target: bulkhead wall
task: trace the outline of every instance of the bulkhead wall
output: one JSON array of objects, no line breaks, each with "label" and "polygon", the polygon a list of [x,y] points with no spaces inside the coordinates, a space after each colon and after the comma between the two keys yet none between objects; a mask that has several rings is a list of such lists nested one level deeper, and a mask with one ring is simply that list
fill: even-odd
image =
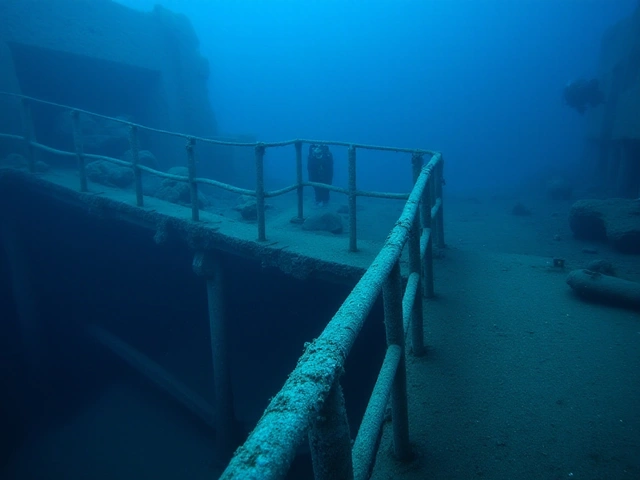
[{"label": "bulkhead wall", "polygon": [[[29,95],[110,116],[123,116],[135,122],[161,129],[208,137],[217,135],[217,126],[208,95],[207,82],[209,75],[208,61],[199,54],[199,41],[188,18],[159,6],[150,12],[140,12],[107,0],[9,0],[0,3],[0,90]],[[161,135],[149,134],[141,137],[141,148],[150,150],[158,156],[164,155],[164,168],[185,163],[184,140]],[[17,101],[1,98],[0,127],[4,132],[21,133],[19,105]],[[55,122],[50,116],[58,114],[45,109],[34,113],[45,125],[36,125],[36,134],[55,131],[45,122]],[[201,154],[206,157],[215,153],[212,148],[203,148]]]}]

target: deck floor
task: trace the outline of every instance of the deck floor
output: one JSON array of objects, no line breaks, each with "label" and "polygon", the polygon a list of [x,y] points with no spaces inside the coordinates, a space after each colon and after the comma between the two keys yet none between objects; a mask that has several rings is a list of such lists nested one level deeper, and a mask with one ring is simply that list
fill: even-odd
[{"label": "deck floor", "polygon": [[[301,225],[290,221],[298,214],[295,193],[267,200],[269,207],[266,212],[266,242],[258,242],[257,222],[243,220],[239,212],[234,209],[239,196],[217,191],[211,196],[212,206],[200,210],[200,222],[191,222],[191,206],[175,204],[150,196],[144,195],[144,207],[137,207],[133,189],[122,189],[89,182],[89,192],[80,194],[78,174],[74,170],[52,169],[48,173],[32,174],[12,169],[2,169],[0,175],[0,188],[3,182],[22,182],[37,187],[36,191],[70,203],[94,209],[98,214],[116,217],[151,228],[161,228],[170,221],[188,242],[194,242],[193,237],[199,238],[193,248],[217,248],[236,254],[255,258],[266,266],[276,266],[286,273],[302,278],[312,275],[353,282],[366,270],[381,248],[388,233],[401,213],[403,201],[368,199],[359,199],[358,216],[358,253],[349,252],[348,217],[343,215],[344,232],[339,234],[303,230]],[[305,197],[305,217],[321,211],[313,203],[311,197]],[[336,196],[332,203],[324,209],[334,212],[347,200]],[[408,261],[404,256],[401,260],[404,272]]]}]

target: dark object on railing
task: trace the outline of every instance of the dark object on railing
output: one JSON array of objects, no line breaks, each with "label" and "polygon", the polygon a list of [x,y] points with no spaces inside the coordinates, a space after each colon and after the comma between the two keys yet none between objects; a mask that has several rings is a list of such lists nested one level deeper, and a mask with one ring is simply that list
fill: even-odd
[{"label": "dark object on railing", "polygon": [[640,283],[632,282],[596,272],[584,269],[570,271],[566,280],[567,284],[579,295],[587,300],[595,301],[617,306],[625,307],[635,309],[640,309]]}]

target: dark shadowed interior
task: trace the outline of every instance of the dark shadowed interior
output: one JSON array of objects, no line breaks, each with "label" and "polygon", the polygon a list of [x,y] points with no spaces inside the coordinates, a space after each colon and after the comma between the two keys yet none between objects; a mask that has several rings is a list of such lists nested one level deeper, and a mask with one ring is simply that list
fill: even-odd
[{"label": "dark shadowed interior", "polygon": [[[153,103],[161,101],[161,72],[136,66],[29,45],[8,42],[22,94],[112,117],[125,116],[136,122],[149,126],[157,126],[157,120],[152,113],[158,110]],[[56,124],[60,110],[53,107],[36,104],[32,106],[36,138],[53,147],[68,147],[71,140],[60,135]]]},{"label": "dark shadowed interior", "polygon": [[[15,206],[12,216],[23,234],[23,246],[29,262],[36,307],[41,322],[37,326],[21,325],[11,295],[11,270],[4,254],[0,260],[0,326],[0,350],[3,356],[0,390],[11,394],[0,396],[0,469],[22,445],[74,422],[74,418],[90,410],[114,384],[126,384],[145,391],[152,403],[169,404],[169,410],[179,412],[188,428],[183,429],[192,441],[209,442],[213,435],[198,420],[107,351],[93,343],[82,331],[86,324],[100,325],[155,361],[206,399],[213,400],[212,372],[205,283],[192,272],[192,251],[181,243],[155,244],[152,230],[134,227],[46,200],[46,194],[7,192]],[[303,351],[304,344],[317,336],[348,294],[350,287],[314,280],[299,281],[274,269],[264,269],[256,262],[228,255],[222,259],[225,272],[225,297],[228,320],[232,378],[238,415],[246,433],[252,428],[273,395],[278,392]],[[381,363],[385,345],[381,303],[377,303],[348,360],[342,382],[353,433],[357,429]],[[310,471],[309,458],[303,454],[294,465],[291,479]],[[120,422],[134,422],[134,413],[124,410],[119,414]],[[111,450],[109,437],[104,439],[105,453]],[[92,478],[101,478],[98,471],[90,472]]]}]

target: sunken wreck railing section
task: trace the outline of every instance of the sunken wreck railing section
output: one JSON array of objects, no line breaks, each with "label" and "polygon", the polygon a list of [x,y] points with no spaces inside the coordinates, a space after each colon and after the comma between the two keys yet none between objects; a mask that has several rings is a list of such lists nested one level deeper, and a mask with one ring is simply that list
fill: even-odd
[{"label": "sunken wreck railing section", "polygon": [[[413,154],[415,182],[401,215],[375,259],[320,336],[307,345],[295,368],[280,391],[273,397],[261,418],[243,445],[239,447],[220,478],[225,480],[268,479],[284,479],[299,447],[308,436],[315,478],[320,480],[339,479],[369,479],[375,457],[377,440],[384,421],[387,402],[391,401],[393,444],[396,458],[406,461],[411,458],[409,431],[405,357],[406,353],[405,339],[411,331],[411,349],[414,355],[423,354],[423,297],[420,293],[420,287],[424,280],[433,295],[433,273],[431,261],[432,222],[438,223],[443,204],[435,197],[439,193],[443,162],[440,154],[433,155],[427,165],[422,165],[422,156]],[[346,359],[381,291],[383,296],[387,349],[379,374],[354,443],[352,443],[340,380]],[[400,258],[406,243],[409,249],[410,273],[404,291],[400,268]]]},{"label": "sunken wreck railing section", "polygon": [[[264,198],[298,190],[298,218],[303,219],[303,187],[319,186],[348,195],[350,216],[350,250],[356,251],[355,218],[357,196],[407,199],[403,211],[377,256],[319,337],[305,346],[305,350],[283,387],[273,398],[246,442],[236,450],[221,479],[284,479],[299,446],[308,437],[316,479],[350,479],[363,480],[369,477],[375,457],[377,440],[384,421],[387,402],[391,401],[394,453],[399,460],[407,460],[411,457],[409,437],[405,340],[410,332],[412,354],[420,355],[424,352],[423,299],[434,296],[432,243],[444,248],[442,189],[443,179],[443,160],[440,153],[421,150],[401,149],[344,143],[303,140],[268,144],[252,144],[224,142],[165,132],[186,138],[188,177],[163,173],[139,164],[137,132],[142,126],[72,109],[75,153],[61,151],[36,143],[33,133],[29,101],[40,101],[19,95],[22,100],[25,136],[0,134],[0,137],[24,141],[30,170],[36,172],[35,147],[56,154],[77,156],[80,174],[80,191],[87,191],[85,159],[102,159],[134,170],[137,205],[142,206],[141,171],[174,180],[189,182],[193,220],[198,222],[197,185],[203,183],[241,194],[255,195],[258,207],[258,240],[266,240],[264,212]],[[340,380],[346,359],[368,315],[381,292],[383,296],[387,349],[380,371],[354,443],[352,443]],[[257,190],[250,191],[196,176],[194,149],[196,141],[251,147],[255,149]],[[356,149],[371,149],[411,153],[414,185],[409,195],[359,191],[356,187],[355,174]],[[79,121],[80,112],[129,124],[132,162],[84,153]],[[349,180],[347,189],[302,180],[302,143],[320,143],[348,147]],[[297,177],[296,185],[272,192],[264,191],[264,156],[266,148],[295,144]],[[406,243],[409,250],[409,274],[404,289],[399,261]],[[423,159],[426,154],[431,157],[425,166]]]},{"label": "sunken wreck railing section", "polygon": [[[36,167],[34,150],[37,149],[62,156],[76,156],[79,171],[80,191],[84,192],[88,190],[87,176],[85,166],[87,160],[102,160],[122,167],[133,168],[136,203],[140,207],[144,206],[144,199],[142,183],[142,171],[166,179],[187,183],[190,188],[191,217],[193,221],[199,221],[200,215],[198,204],[198,184],[204,184],[220,188],[233,193],[255,197],[257,219],[258,241],[266,241],[265,199],[285,194],[295,190],[297,194],[297,218],[293,221],[304,222],[303,193],[304,187],[319,187],[347,195],[348,199],[349,227],[349,251],[357,252],[356,203],[357,197],[370,197],[405,200],[410,196],[404,193],[390,193],[358,190],[356,179],[356,153],[357,149],[384,151],[400,153],[410,153],[415,158],[436,155],[435,151],[359,144],[343,142],[302,139],[269,143],[244,143],[198,137],[144,126],[121,119],[106,116],[22,95],[0,91],[0,95],[20,98],[24,132],[24,137],[0,134],[4,138],[13,138],[24,141],[29,170],[35,173]],[[253,148],[255,153],[256,189],[252,190],[241,188],[211,179],[198,177],[196,169],[195,148],[197,142],[219,145]],[[303,180],[302,145],[306,143],[348,147],[348,188]],[[185,139],[188,176],[175,175],[159,171],[139,163],[139,147],[138,134],[140,130],[164,134]],[[100,155],[85,153],[80,120],[80,114],[114,122],[128,126],[131,155],[131,162]],[[30,102],[45,104],[68,110],[71,114],[75,152],[68,152],[55,149],[39,143],[35,140]],[[288,146],[295,146],[296,184],[275,191],[266,191],[264,183],[264,157],[267,149]],[[436,238],[438,246],[444,245],[443,230],[438,227]],[[442,214],[440,212],[436,224],[441,225]],[[436,198],[442,198],[437,191]]]}]

